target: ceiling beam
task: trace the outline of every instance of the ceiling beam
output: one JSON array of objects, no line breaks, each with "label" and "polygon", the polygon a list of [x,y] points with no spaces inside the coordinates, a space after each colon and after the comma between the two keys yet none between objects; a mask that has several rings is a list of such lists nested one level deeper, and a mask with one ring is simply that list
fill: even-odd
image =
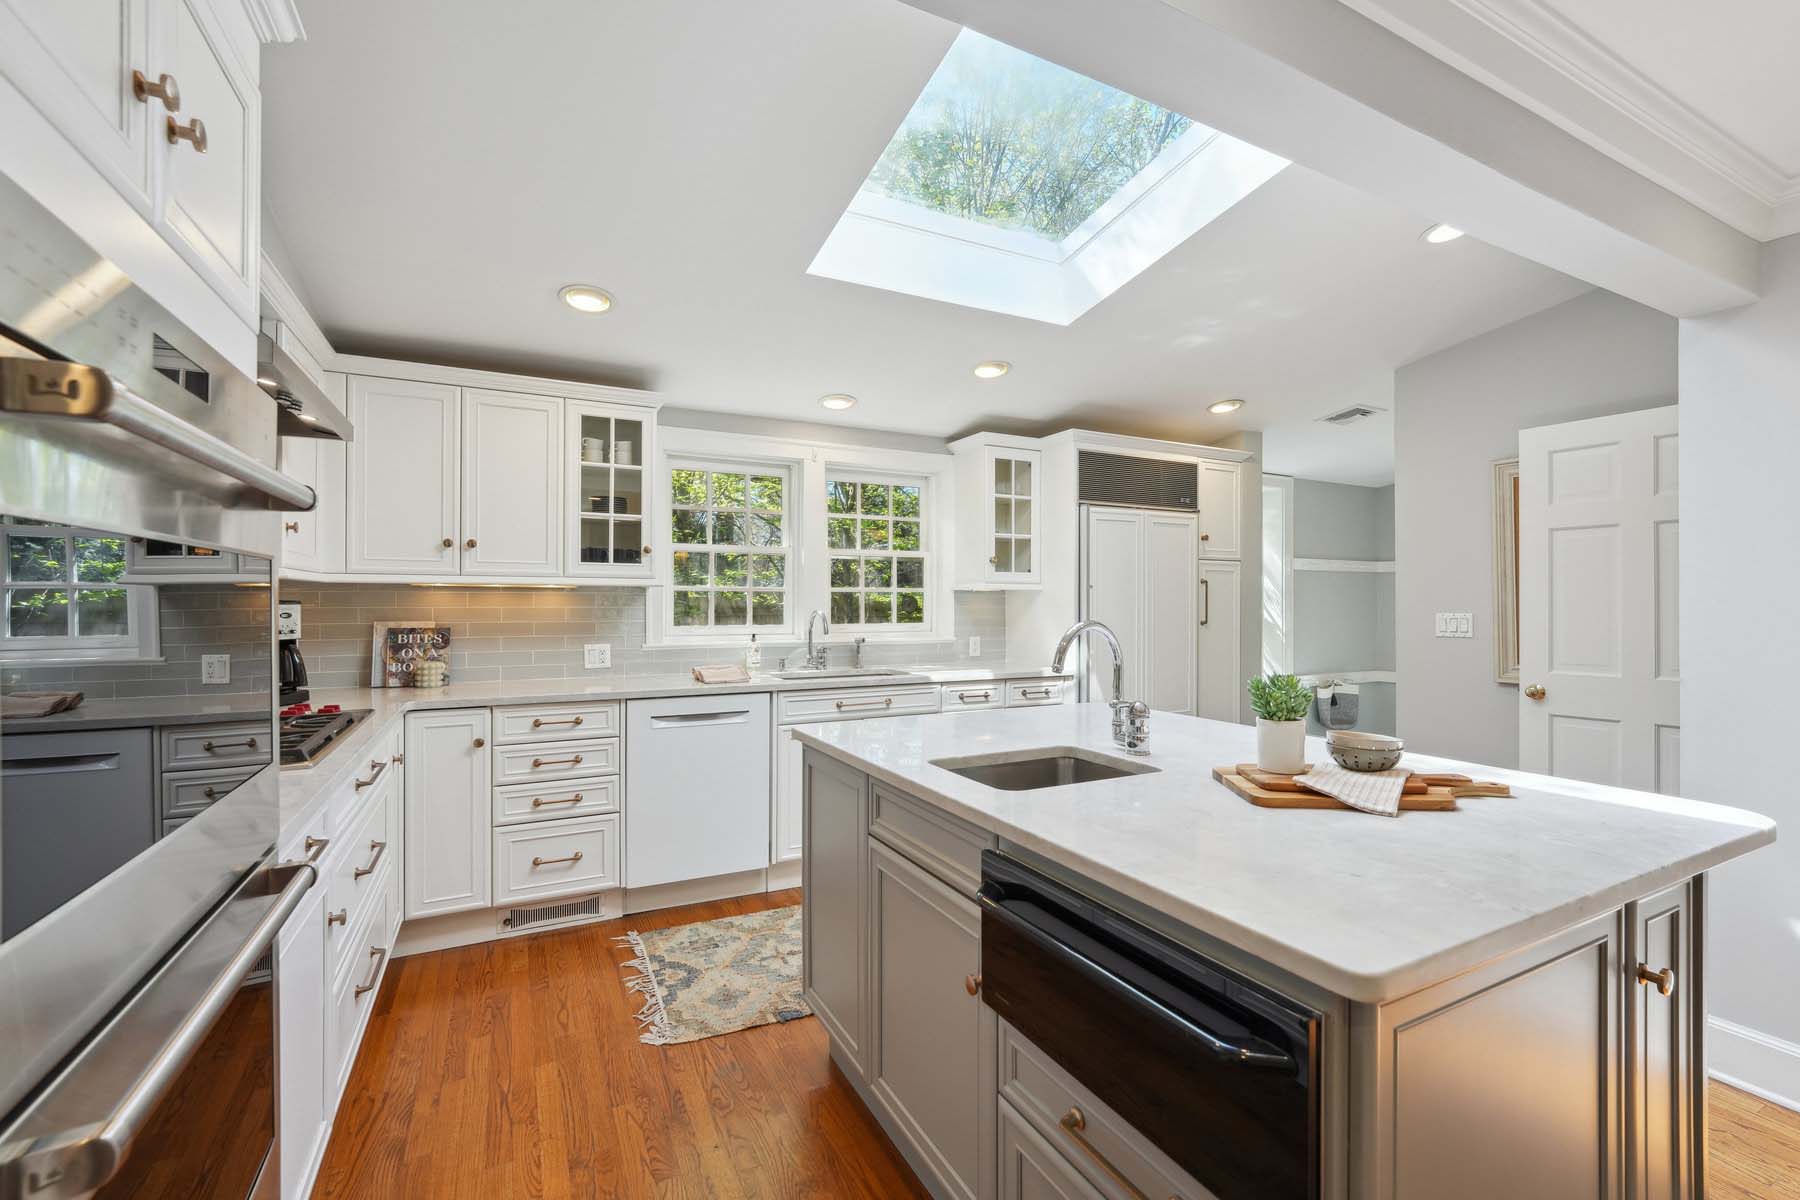
[{"label": "ceiling beam", "polygon": [[1749,303],[1758,293],[1758,243],[1336,0],[906,0],[910,4],[1187,115],[1337,180],[1420,213],[1423,224],[1442,220],[1501,248],[1676,316],[1692,316]]}]

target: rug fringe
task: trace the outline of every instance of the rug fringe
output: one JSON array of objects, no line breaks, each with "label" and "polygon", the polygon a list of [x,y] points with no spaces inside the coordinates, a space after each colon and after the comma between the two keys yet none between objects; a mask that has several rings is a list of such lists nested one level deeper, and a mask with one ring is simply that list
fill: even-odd
[{"label": "rug fringe", "polygon": [[626,990],[645,996],[644,1003],[634,1016],[641,1030],[639,1042],[649,1045],[671,1045],[672,1032],[664,1000],[649,962],[648,953],[638,932],[630,931],[621,936],[615,936],[614,941],[628,945],[633,952],[633,958],[621,965],[622,972],[636,971],[638,976],[625,980]]}]

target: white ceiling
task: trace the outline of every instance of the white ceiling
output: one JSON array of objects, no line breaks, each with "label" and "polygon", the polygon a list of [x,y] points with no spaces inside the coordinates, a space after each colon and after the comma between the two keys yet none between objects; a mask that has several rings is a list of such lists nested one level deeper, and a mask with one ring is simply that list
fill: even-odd
[{"label": "white ceiling", "polygon": [[[307,41],[265,52],[265,180],[270,212],[315,317],[339,349],[563,375],[656,389],[669,404],[947,436],[983,427],[1043,431],[1077,425],[1200,441],[1241,429],[1264,429],[1269,469],[1359,484],[1392,479],[1391,425],[1382,417],[1342,431],[1315,420],[1353,402],[1386,405],[1393,367],[1577,295],[1586,285],[1469,238],[1437,248],[1417,240],[1431,215],[1407,212],[1294,165],[1071,325],[1057,327],[809,276],[806,268],[953,37],[956,27],[892,0],[685,0],[633,5],[551,0],[511,7],[504,22],[483,7],[391,0],[378,5],[307,4]],[[618,305],[600,318],[573,313],[555,298],[558,286],[579,280],[613,290]],[[969,368],[989,357],[1016,363],[1004,380],[976,381]],[[846,414],[825,414],[816,399],[847,391],[862,401]],[[1204,406],[1231,395],[1249,402],[1232,417],[1208,416]]]}]

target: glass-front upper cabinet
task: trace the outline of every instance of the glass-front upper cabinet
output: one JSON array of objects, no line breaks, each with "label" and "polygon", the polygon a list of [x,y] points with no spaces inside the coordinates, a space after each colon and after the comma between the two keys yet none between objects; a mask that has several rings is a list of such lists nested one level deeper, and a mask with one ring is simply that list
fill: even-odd
[{"label": "glass-front upper cabinet", "polygon": [[1039,535],[1041,452],[1031,439],[992,434],[976,434],[953,443],[958,481],[956,587],[969,590],[1040,586]]},{"label": "glass-front upper cabinet", "polygon": [[645,579],[652,575],[653,537],[645,506],[653,491],[655,411],[640,407],[570,399],[567,403],[568,428],[565,451],[569,460],[566,491],[568,544],[564,562],[566,575]]}]

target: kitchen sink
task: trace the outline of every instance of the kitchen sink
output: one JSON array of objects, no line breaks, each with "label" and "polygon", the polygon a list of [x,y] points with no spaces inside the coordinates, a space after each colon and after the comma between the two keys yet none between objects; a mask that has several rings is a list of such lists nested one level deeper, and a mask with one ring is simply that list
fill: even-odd
[{"label": "kitchen sink", "polygon": [[932,764],[987,786],[1002,790],[1023,791],[1107,780],[1159,771],[1156,767],[1079,750],[1060,749],[1048,751],[1027,751],[1001,762],[960,758],[933,760]]},{"label": "kitchen sink", "polygon": [[832,668],[828,669],[802,669],[775,673],[775,678],[786,680],[877,678],[900,680],[911,680],[925,678],[915,673],[891,668]]}]

